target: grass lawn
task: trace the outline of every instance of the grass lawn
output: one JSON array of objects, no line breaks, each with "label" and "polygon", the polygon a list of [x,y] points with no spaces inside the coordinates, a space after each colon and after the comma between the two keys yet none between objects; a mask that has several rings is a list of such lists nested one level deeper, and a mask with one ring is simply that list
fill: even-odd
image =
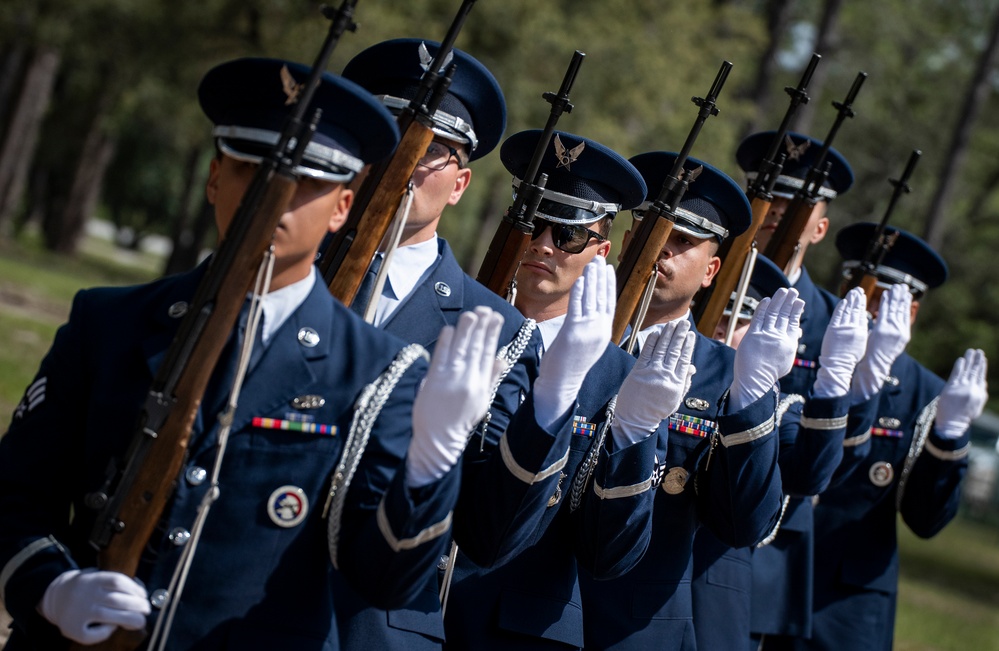
[{"label": "grass lawn", "polygon": [[0,432],[6,429],[11,413],[34,375],[42,358],[50,346],[57,328],[67,319],[73,295],[82,288],[104,285],[122,285],[148,281],[156,277],[163,263],[152,256],[124,255],[125,262],[116,261],[108,243],[88,241],[85,252],[75,257],[61,256],[43,250],[32,237],[24,237],[15,242],[0,242],[0,360]]},{"label": "grass lawn", "polygon": [[898,613],[895,632],[896,651],[999,651],[999,528],[958,517],[937,536],[929,540],[918,539],[899,521],[899,540],[901,559],[901,574]]}]

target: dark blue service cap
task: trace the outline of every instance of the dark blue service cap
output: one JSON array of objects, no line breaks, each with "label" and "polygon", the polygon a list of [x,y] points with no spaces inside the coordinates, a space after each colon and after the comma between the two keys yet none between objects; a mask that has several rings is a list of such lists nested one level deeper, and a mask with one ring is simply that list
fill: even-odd
[{"label": "dark blue service cap", "polygon": [[[768,258],[759,254],[756,259],[745,297],[739,310],[739,319],[751,319],[761,300],[768,297],[772,297],[780,288],[790,288],[791,284],[780,268]],[[736,297],[736,292],[733,292],[728,305],[724,312],[725,316],[731,316],[732,306]]]},{"label": "dark blue service cap", "polygon": [[[223,63],[209,70],[199,85],[198,94],[202,109],[215,126],[213,133],[222,152],[236,159],[258,163],[278,141],[281,131],[310,73],[310,66],[282,60],[259,58],[242,58]],[[375,162],[389,155],[399,142],[399,132],[394,117],[368,92],[356,84],[327,72],[323,74],[304,119],[309,119],[314,108],[322,109],[320,120],[296,173],[333,182],[348,182],[368,163]]]},{"label": "dark blue service cap", "polygon": [[[943,258],[921,239],[903,230],[889,226],[886,230],[886,234],[898,233],[897,238],[876,270],[878,279],[886,284],[896,284],[903,283],[909,286],[914,293],[921,294],[944,283],[948,276],[948,268]],[[838,232],[835,244],[844,261],[843,265],[844,275],[852,274],[852,270],[860,264],[866,254],[871,240],[878,226],[874,223],[864,222],[846,226]]]},{"label": "dark blue service cap", "polygon": [[[494,149],[501,139],[506,126],[506,104],[498,82],[486,67],[470,55],[455,48],[445,60],[440,71],[442,75],[452,63],[456,64],[456,71],[447,92],[434,116],[434,132],[439,136],[468,145],[470,161],[481,158]],[[387,107],[397,113],[407,106],[417,93],[423,74],[429,67],[440,45],[436,42],[414,38],[403,38],[381,42],[360,52],[347,64],[342,73],[344,77],[359,84],[381,99]]]},{"label": "dark blue service cap", "polygon": [[[645,197],[646,187],[641,175],[627,160],[612,150],[592,140],[568,133],[555,131],[545,153],[538,171],[549,175],[537,213],[542,218],[556,223],[573,224],[589,224],[605,217],[613,218],[616,213],[637,206]],[[515,194],[528,168],[543,130],[526,130],[509,137],[502,145],[500,155],[505,168],[514,175]]]},{"label": "dark blue service cap", "polygon": [[[748,228],[752,219],[752,211],[744,190],[733,180],[721,171],[702,161],[689,156],[684,165],[687,175],[693,176],[678,206],[674,229],[699,239],[717,238],[720,242],[730,236],[737,236]],[[640,154],[631,158],[630,162],[640,171],[648,187],[648,199],[631,212],[639,220],[658,197],[665,181],[677,159],[678,154],[673,152],[656,151]]]},{"label": "dark blue service cap", "polygon": [[[786,157],[780,174],[774,185],[774,195],[789,198],[803,186],[809,170],[822,148],[822,142],[813,138],[793,132],[786,132],[784,139],[777,151],[778,155],[784,153]],[[772,145],[776,131],[766,131],[753,134],[744,139],[736,150],[736,160],[751,182],[755,179],[761,163]],[[854,174],[847,160],[834,148],[830,148],[824,162],[832,164],[827,179],[819,191],[820,198],[830,201],[850,188],[854,181]]]}]

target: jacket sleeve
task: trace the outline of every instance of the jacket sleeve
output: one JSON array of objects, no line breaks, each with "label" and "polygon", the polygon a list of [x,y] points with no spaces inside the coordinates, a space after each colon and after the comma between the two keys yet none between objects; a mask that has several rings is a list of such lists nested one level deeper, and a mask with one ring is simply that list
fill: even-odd
[{"label": "jacket sleeve", "polygon": [[409,489],[405,483],[404,461],[411,436],[411,409],[418,385],[426,370],[425,364],[418,362],[407,371],[393,391],[378,417],[347,493],[339,531],[330,530],[331,553],[336,566],[355,590],[374,606],[388,609],[402,607],[414,599],[436,571],[437,562],[449,543],[448,533],[461,476],[460,463],[435,483],[416,489]]},{"label": "jacket sleeve", "polygon": [[50,582],[63,572],[78,567],[69,550],[71,512],[75,509],[80,520],[87,520],[79,485],[86,460],[83,445],[83,424],[86,419],[86,396],[90,382],[85,376],[85,348],[80,321],[82,294],[77,294],[69,323],[59,329],[52,347],[42,362],[38,372],[16,409],[8,431],[0,440],[0,598],[13,618],[14,626],[36,641],[60,639],[55,628],[37,613],[36,608]]},{"label": "jacket sleeve", "polygon": [[[902,518],[914,533],[923,538],[929,538],[935,535],[956,516],[960,502],[961,484],[966,473],[970,446],[970,430],[957,439],[947,439],[938,435],[935,426],[931,426],[923,447],[913,464],[909,476],[900,478],[899,493],[899,505]],[[934,401],[922,414],[928,418],[932,417],[929,410],[936,405]]]},{"label": "jacket sleeve", "polygon": [[[616,450],[612,437],[607,435],[607,443],[601,450],[594,470],[592,483],[583,496],[579,517],[575,518],[577,547],[577,560],[598,580],[617,578],[632,569],[642,558],[651,540],[652,520],[657,484],[655,475],[656,459],[664,459],[669,432],[667,419],[660,427],[658,431],[640,441]],[[657,445],[664,446],[657,454]]]},{"label": "jacket sleeve", "polygon": [[727,413],[727,396],[718,419],[718,431],[712,439],[711,448],[699,466],[696,482],[699,517],[723,543],[736,548],[754,545],[764,539],[779,521],[782,501],[782,487],[778,463],[779,440],[775,427],[778,391],[773,390],[738,412]]},{"label": "jacket sleeve", "polygon": [[781,481],[785,493],[792,496],[809,496],[818,494],[827,488],[836,469],[843,459],[843,443],[847,425],[848,395],[837,398],[808,398],[798,418],[788,418],[790,411],[782,420],[780,428],[781,447],[780,454]]}]

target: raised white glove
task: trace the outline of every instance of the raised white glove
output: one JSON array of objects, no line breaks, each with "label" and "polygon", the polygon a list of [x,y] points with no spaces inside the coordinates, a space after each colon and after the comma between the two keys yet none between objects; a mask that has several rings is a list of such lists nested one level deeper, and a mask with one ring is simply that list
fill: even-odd
[{"label": "raised white glove", "polygon": [[955,439],[963,435],[969,426],[971,421],[981,415],[988,396],[986,377],[987,371],[987,358],[981,349],[968,349],[963,357],[957,359],[947,382],[939,397],[935,422],[936,431],[942,438]]},{"label": "raised white glove", "polygon": [[823,337],[816,380],[813,386],[813,396],[821,398],[829,398],[845,396],[850,390],[853,373],[858,363],[865,353],[868,337],[868,324],[866,308],[866,295],[861,287],[855,287],[836,306]]},{"label": "raised white glove", "polygon": [[39,613],[58,628],[64,637],[84,645],[91,645],[108,639],[117,627],[132,630],[143,629],[151,609],[146,589],[130,577],[120,573],[89,568],[85,570],[69,570],[57,576],[47,588],[38,606]]},{"label": "raised white glove", "polygon": [[496,355],[499,336],[504,320],[502,315],[484,306],[459,315],[457,327],[444,326],[435,347],[427,374],[417,394],[412,411],[412,436],[406,459],[406,484],[411,488],[427,485],[441,478],[454,466],[464,449],[470,434],[488,411],[493,388],[506,363]]},{"label": "raised white glove", "polygon": [[533,388],[535,417],[538,425],[552,433],[559,421],[575,404],[578,393],[589,370],[603,354],[611,339],[613,318],[616,304],[616,285],[614,268],[601,256],[596,256],[586,267],[571,289],[566,319],[557,336],[543,356]]},{"label": "raised white glove", "polygon": [[799,324],[805,301],[798,298],[798,292],[794,289],[781,288],[770,298],[764,298],[757,307],[746,333],[736,352],[734,364],[734,377],[730,389],[729,404],[732,411],[741,410],[762,397],[773,388],[779,378],[789,373],[792,367],[801,331]]},{"label": "raised white glove", "polygon": [[885,380],[888,376],[893,363],[904,350],[910,339],[911,294],[907,285],[895,284],[886,292],[882,293],[878,315],[869,336],[865,355],[858,364],[854,373],[851,386],[851,402],[856,405],[868,400],[880,391]]},{"label": "raised white glove", "polygon": [[661,422],[677,410],[690,387],[691,379],[696,370],[691,362],[697,336],[690,330],[690,322],[685,318],[666,324],[662,331],[651,333],[644,343],[640,356],[620,388],[611,433],[617,445],[621,447],[635,443],[647,437],[659,427]]}]

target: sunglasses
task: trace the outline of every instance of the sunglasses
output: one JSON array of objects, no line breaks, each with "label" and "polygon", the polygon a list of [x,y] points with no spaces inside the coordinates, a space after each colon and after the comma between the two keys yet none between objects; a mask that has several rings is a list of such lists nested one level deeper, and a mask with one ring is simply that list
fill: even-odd
[{"label": "sunglasses", "polygon": [[551,228],[551,234],[553,243],[556,248],[566,253],[575,254],[582,252],[587,246],[591,239],[596,239],[599,243],[608,239],[599,234],[582,226],[552,222],[547,220],[537,218],[533,220],[534,229],[532,235],[533,241],[542,235],[546,229]]},{"label": "sunglasses", "polygon": [[425,153],[418,162],[418,165],[436,171],[440,171],[446,168],[450,163],[453,157],[457,163],[460,170],[463,166],[462,162],[457,149],[436,141],[432,141],[429,145]]}]

